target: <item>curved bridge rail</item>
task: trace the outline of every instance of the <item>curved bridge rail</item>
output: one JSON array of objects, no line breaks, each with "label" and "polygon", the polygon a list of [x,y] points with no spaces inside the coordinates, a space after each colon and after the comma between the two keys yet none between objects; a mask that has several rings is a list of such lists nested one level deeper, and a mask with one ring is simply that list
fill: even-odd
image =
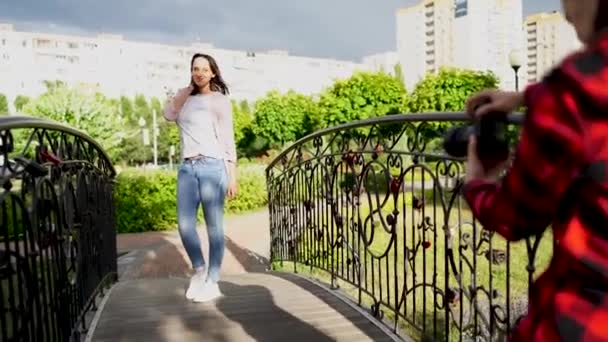
[{"label": "curved bridge rail", "polygon": [[2,187],[0,202],[0,341],[78,341],[86,328],[86,313],[95,307],[95,296],[104,290],[105,286],[117,279],[115,216],[113,197],[113,182],[116,173],[107,155],[93,139],[78,130],[47,120],[21,116],[0,118],[0,180]]},{"label": "curved bridge rail", "polygon": [[[320,131],[302,139],[283,152],[267,169],[271,238],[271,259],[275,267],[325,277],[334,289],[340,288],[399,334],[421,340],[493,340],[505,335],[527,309],[528,288],[539,267],[546,263],[552,249],[549,240],[536,237],[517,243],[511,243],[483,229],[473,218],[459,193],[464,175],[464,162],[444,156],[437,133],[454,124],[464,124],[468,117],[463,113],[393,115],[348,124]],[[515,115],[510,118],[512,122],[521,121],[521,116]]]}]

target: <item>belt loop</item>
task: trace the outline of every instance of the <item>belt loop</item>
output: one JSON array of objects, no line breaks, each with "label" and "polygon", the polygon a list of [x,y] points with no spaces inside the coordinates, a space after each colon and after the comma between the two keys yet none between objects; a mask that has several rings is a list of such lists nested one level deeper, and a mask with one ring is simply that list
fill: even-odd
[{"label": "belt loop", "polygon": [[206,158],[204,156],[199,154],[200,155],[198,155],[191,157],[184,158],[184,161],[187,162],[192,162]]}]

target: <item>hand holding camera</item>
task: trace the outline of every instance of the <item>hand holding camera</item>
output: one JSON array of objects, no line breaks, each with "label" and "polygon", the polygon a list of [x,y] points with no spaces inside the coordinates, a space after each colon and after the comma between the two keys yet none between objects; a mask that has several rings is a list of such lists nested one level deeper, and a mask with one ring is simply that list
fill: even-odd
[{"label": "hand holding camera", "polygon": [[507,115],[521,106],[524,101],[523,94],[515,92],[508,92],[496,90],[485,90],[474,95],[467,101],[466,108],[472,119],[472,125],[453,128],[447,131],[444,140],[444,149],[449,156],[461,158],[467,157],[467,181],[474,179],[484,179],[492,181],[497,180],[502,167],[509,156],[509,146],[506,138],[507,120]]},{"label": "hand holding camera", "polygon": [[524,95],[520,92],[511,92],[496,90],[485,90],[477,93],[469,98],[466,104],[466,111],[473,116],[474,119],[478,119],[486,115],[499,112],[504,113],[509,113],[514,111],[524,104]]}]

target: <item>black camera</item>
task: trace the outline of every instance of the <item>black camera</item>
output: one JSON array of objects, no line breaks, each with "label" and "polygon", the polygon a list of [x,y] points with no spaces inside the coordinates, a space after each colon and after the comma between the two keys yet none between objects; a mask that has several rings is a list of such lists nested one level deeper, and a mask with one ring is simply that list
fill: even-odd
[{"label": "black camera", "polygon": [[449,129],[444,136],[443,147],[446,153],[451,157],[462,158],[467,156],[469,137],[475,134],[477,143],[477,153],[480,160],[485,166],[489,167],[497,164],[507,159],[509,154],[509,148],[506,134],[508,122],[506,113],[489,113],[476,120],[471,125],[456,127]]}]

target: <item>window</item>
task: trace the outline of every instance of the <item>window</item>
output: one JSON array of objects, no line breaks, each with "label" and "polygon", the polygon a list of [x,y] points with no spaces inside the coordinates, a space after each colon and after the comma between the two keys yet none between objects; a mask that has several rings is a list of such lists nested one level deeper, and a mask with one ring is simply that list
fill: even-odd
[{"label": "window", "polygon": [[50,47],[51,45],[51,41],[47,39],[36,39],[35,42],[35,46],[38,47]]}]

